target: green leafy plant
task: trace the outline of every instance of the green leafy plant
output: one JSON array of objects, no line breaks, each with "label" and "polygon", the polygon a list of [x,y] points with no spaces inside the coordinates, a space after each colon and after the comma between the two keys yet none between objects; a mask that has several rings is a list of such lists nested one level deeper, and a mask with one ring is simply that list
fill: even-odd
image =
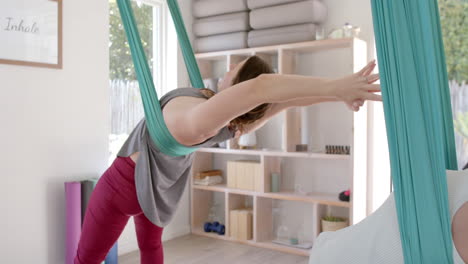
[{"label": "green leafy plant", "polygon": [[447,69],[449,80],[454,80],[459,83],[468,80],[468,25],[468,0],[439,0],[440,17],[447,67]]},{"label": "green leafy plant", "polygon": [[467,140],[468,140],[468,112],[464,112],[466,113],[461,113],[457,115],[457,117],[454,121],[454,125],[457,132],[461,135]]},{"label": "green leafy plant", "polygon": [[[110,17],[109,39],[110,45],[109,49],[110,61],[110,79],[129,80],[136,80],[136,77],[130,51],[129,44],[126,37],[121,18],[116,1],[114,0],[109,1]],[[144,4],[140,5],[134,1],[130,1],[135,15],[135,18],[145,53],[149,61],[148,63],[151,69],[152,67],[152,62],[153,22],[153,7]]]},{"label": "green leafy plant", "polygon": [[331,222],[345,222],[346,220],[345,218],[332,216],[326,216],[322,218],[323,220]]}]

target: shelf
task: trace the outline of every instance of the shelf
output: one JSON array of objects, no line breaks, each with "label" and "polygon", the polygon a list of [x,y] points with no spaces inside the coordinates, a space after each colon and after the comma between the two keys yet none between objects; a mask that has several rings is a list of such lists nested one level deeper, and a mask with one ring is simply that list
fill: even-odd
[{"label": "shelf", "polygon": [[199,185],[192,184],[193,189],[206,190],[206,191],[223,192],[227,192],[231,193],[240,194],[250,195],[252,196],[256,194],[256,192],[245,190],[236,189],[228,188],[225,184],[213,185],[209,186]]},{"label": "shelf", "polygon": [[292,192],[265,193],[261,193],[252,191],[238,189],[234,189],[226,187],[226,185],[215,185],[211,186],[193,185],[193,189],[217,192],[222,192],[236,194],[252,196],[275,199],[279,200],[296,201],[310,203],[314,203],[333,206],[348,208],[350,207],[350,203],[341,201],[337,198],[337,195],[321,193],[314,193],[306,195],[299,195]]},{"label": "shelf", "polygon": [[350,207],[350,203],[341,201],[337,198],[338,195],[327,194],[321,193],[315,193],[307,195],[299,195],[292,192],[281,192],[277,193],[268,193],[260,194],[259,196],[267,198],[282,200],[294,201],[298,201],[312,203],[316,203],[326,205],[341,207],[348,208]]},{"label": "shelf", "polygon": [[296,248],[283,245],[276,244],[272,242],[256,242],[252,240],[240,240],[234,239],[224,235],[221,236],[217,234],[213,233],[207,233],[200,229],[192,229],[192,234],[206,237],[216,239],[240,243],[253,246],[280,251],[282,252],[304,256],[309,256],[309,250]]},{"label": "shelf", "polygon": [[307,152],[288,152],[277,150],[245,150],[235,149],[213,148],[201,148],[196,151],[201,152],[224,154],[248,155],[261,156],[288,157],[306,158],[315,159],[321,159],[344,160],[349,160],[351,155],[339,155],[319,153]]},{"label": "shelf", "polygon": [[193,184],[193,189],[203,190],[208,191],[218,192],[222,192],[236,194],[244,195],[249,196],[258,196],[259,193],[253,191],[238,189],[227,188],[225,184],[208,186],[201,185],[197,185]]},{"label": "shelf", "polygon": [[203,190],[217,192],[227,192],[228,187],[227,189],[226,185],[210,185],[212,186],[199,185],[193,184],[193,189]]},{"label": "shelf", "polygon": [[210,238],[225,240],[230,240],[232,239],[225,235],[221,235],[214,233],[209,233],[205,232],[201,229],[194,229],[193,231],[192,229],[192,234],[198,235]]},{"label": "shelf", "polygon": [[280,50],[290,51],[305,52],[309,52],[325,50],[330,50],[340,48],[352,47],[355,41],[363,41],[356,38],[344,38],[342,39],[331,39],[312,41],[303,42],[269,46],[262,47],[241,49],[235,50],[201,53],[194,54],[197,59],[215,60],[222,58],[228,55],[240,55],[249,56],[258,53],[274,54]]},{"label": "shelf", "polygon": [[[353,152],[349,155],[326,154],[318,149],[309,149],[310,152],[295,152],[297,144],[301,143],[301,110],[293,108],[286,110],[281,120],[276,120],[267,128],[263,146],[270,146],[275,148],[249,149],[202,148],[195,155],[191,171],[195,173],[220,168],[227,171],[227,161],[244,159],[260,161],[261,177],[255,183],[259,192],[230,188],[225,184],[210,186],[194,185],[191,178],[191,223],[192,233],[196,235],[233,242],[304,256],[310,256],[308,250],[273,243],[273,209],[276,201],[284,201],[288,205],[300,201],[300,208],[294,209],[299,217],[303,213],[299,210],[304,208],[313,219],[308,219],[312,227],[311,234],[307,234],[313,241],[320,232],[320,220],[329,208],[340,214],[347,214],[351,224],[358,223],[366,213],[366,182],[368,165],[366,151],[372,143],[367,134],[369,126],[367,109],[345,116],[334,123],[317,126],[321,134],[332,133],[341,128],[346,118],[346,127],[337,134],[323,141],[340,143],[347,142]],[[235,64],[252,55],[257,55],[281,74],[331,75],[346,72],[352,73],[357,71],[367,63],[367,42],[357,38],[348,38],[344,39],[330,39],[261,47],[203,53],[195,54],[203,78],[216,78],[227,70],[231,64]],[[338,193],[309,193],[303,196],[290,189],[277,193],[263,192],[270,189],[272,172],[280,172],[287,174],[301,175],[303,164],[314,167],[314,174],[318,176],[333,173],[341,176],[336,178],[352,190],[352,202],[343,202],[338,199]],[[253,240],[242,241],[226,236],[220,236],[214,233],[205,233],[202,227],[210,212],[210,208],[215,201],[224,201],[224,216],[227,232],[229,232],[230,210],[245,206],[246,201],[253,202]],[[336,69],[329,67],[321,69],[311,69],[313,57],[301,55],[318,53],[325,51],[323,59],[328,58],[329,52],[344,56],[349,63],[343,61],[342,66]],[[316,186],[315,190],[326,190],[332,183],[320,182],[320,186]],[[320,125],[326,120],[313,120]],[[340,114],[341,108],[335,113]]]},{"label": "shelf", "polygon": [[226,240],[227,241],[238,242],[246,244],[252,244],[256,243],[255,241],[251,240],[240,240],[224,235],[219,235],[215,233],[212,233],[204,232],[204,230],[198,228],[193,230],[192,229],[192,234],[203,236],[211,238]]}]

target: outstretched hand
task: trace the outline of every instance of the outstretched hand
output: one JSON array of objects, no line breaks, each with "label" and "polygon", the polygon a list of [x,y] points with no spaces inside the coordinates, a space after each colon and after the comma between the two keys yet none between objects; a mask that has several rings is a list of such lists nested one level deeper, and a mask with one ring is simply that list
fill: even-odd
[{"label": "outstretched hand", "polygon": [[374,93],[382,91],[379,84],[374,84],[379,78],[379,74],[371,74],[376,65],[375,60],[371,61],[371,62],[358,72],[340,79],[337,79],[334,83],[334,87],[336,96],[346,104],[351,110],[356,111],[363,105],[366,100],[378,101],[382,101],[382,96]]}]

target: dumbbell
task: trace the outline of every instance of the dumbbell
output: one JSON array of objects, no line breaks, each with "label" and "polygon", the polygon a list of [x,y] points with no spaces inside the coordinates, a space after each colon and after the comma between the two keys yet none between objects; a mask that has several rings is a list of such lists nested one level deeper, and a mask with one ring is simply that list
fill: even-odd
[{"label": "dumbbell", "polygon": [[214,232],[219,234],[220,235],[224,235],[225,233],[225,225],[223,225],[218,222],[210,223],[211,222],[206,222],[204,225],[204,231],[207,232]]}]

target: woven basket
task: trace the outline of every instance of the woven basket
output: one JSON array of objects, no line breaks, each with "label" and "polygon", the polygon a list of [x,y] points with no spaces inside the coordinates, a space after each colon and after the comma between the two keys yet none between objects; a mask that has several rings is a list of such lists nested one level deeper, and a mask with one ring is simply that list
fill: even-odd
[{"label": "woven basket", "polygon": [[322,231],[335,231],[339,230],[348,226],[347,220],[338,222],[336,221],[327,221],[322,219],[321,221],[322,225]]}]

